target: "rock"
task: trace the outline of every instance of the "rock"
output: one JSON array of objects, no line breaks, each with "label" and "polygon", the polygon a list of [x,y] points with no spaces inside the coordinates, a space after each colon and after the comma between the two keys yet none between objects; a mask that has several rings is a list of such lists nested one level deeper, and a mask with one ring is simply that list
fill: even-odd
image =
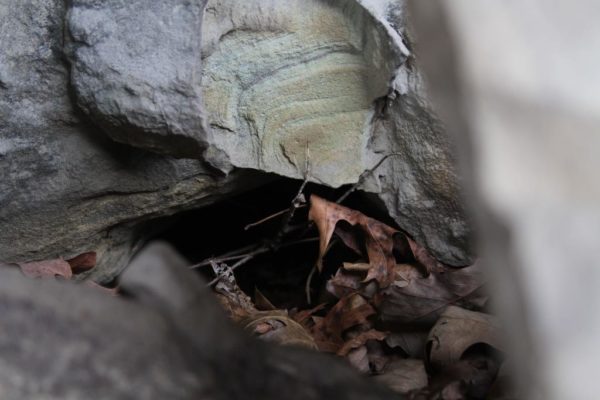
[{"label": "rock", "polygon": [[387,95],[389,81],[404,56],[402,50],[387,33],[381,23],[355,1],[255,0],[241,2],[233,0],[210,0],[207,4],[202,34],[204,67],[202,83],[208,124],[212,127],[215,146],[227,153],[232,164],[237,167],[254,168],[296,178],[303,177],[307,145],[310,151],[311,176],[315,181],[334,186],[355,182],[371,159],[365,144],[369,137],[369,121],[373,116],[375,99]]},{"label": "rock", "polygon": [[296,178],[303,178],[307,146],[310,154],[311,180],[335,187],[356,182],[359,176],[388,154],[397,153],[382,165],[364,189],[377,194],[384,207],[400,226],[426,247],[439,259],[451,265],[471,264],[470,228],[461,205],[461,196],[450,147],[444,131],[428,104],[413,57],[408,49],[403,7],[398,2],[290,0],[284,2],[257,0],[242,2],[231,0],[208,0],[202,34],[204,71],[202,80],[207,122],[212,129],[214,146],[223,152],[234,167],[252,168]]},{"label": "rock", "polygon": [[202,24],[204,0],[169,0],[165,1],[141,0],[127,2],[117,1],[75,0],[70,3],[67,20],[68,53],[71,65],[70,77],[77,105],[115,141],[179,157],[200,158],[203,150],[208,146],[202,119],[202,99],[200,91],[201,65],[199,32]]},{"label": "rock", "polygon": [[0,342],[0,393],[5,400],[27,399],[70,400],[88,398],[99,399],[245,399],[249,398],[272,399],[346,399],[379,400],[397,398],[390,392],[377,386],[331,356],[300,349],[285,348],[267,344],[243,335],[226,318],[198,276],[186,268],[187,262],[165,245],[156,244],[141,254],[124,277],[123,286],[129,296],[116,298],[90,287],[65,281],[39,281],[28,279],[15,270],[0,268],[0,311],[2,315]]},{"label": "rock", "polygon": [[452,265],[470,264],[468,225],[460,205],[459,189],[445,135],[427,105],[405,34],[403,8],[392,3],[362,0],[308,1],[254,1],[209,0],[202,24],[202,1],[170,0],[156,3],[149,0],[115,1],[9,0],[0,12],[0,169],[4,174],[0,184],[0,261],[12,262],[71,256],[96,250],[99,262],[90,277],[107,281],[120,272],[144,237],[141,227],[148,220],[219,201],[224,196],[271,179],[264,171],[290,177],[302,177],[308,143],[312,180],[332,187],[351,183],[391,151],[399,154],[389,158],[364,185],[400,226],[441,260]]},{"label": "rock", "polygon": [[69,69],[63,58],[63,27],[67,10],[62,0],[10,0],[0,8],[0,169],[0,260],[9,262],[45,259],[60,256],[68,258],[86,251],[97,250],[99,263],[92,276],[96,280],[109,280],[124,268],[143,234],[137,227],[143,221],[211,203],[236,190],[242,190],[265,180],[251,173],[239,171],[225,178],[198,160],[179,160],[150,153],[111,141],[88,121],[72,104],[69,92]]},{"label": "rock", "polygon": [[510,345],[511,371],[522,389],[514,398],[533,399],[595,399],[600,388],[597,377],[600,366],[600,319],[596,310],[599,304],[598,249],[600,245],[600,186],[598,182],[600,138],[600,26],[597,22],[600,5],[595,1],[565,2],[548,7],[548,3],[540,0],[529,1],[477,2],[460,0],[452,2],[410,2],[421,49],[419,53],[440,113],[461,151],[463,170],[473,209],[477,211],[484,262],[490,275],[490,288],[495,305],[508,325],[506,343]]},{"label": "rock", "polygon": [[374,122],[374,133],[370,146],[377,154],[395,154],[377,172],[377,195],[383,206],[399,225],[438,259],[450,265],[459,266],[469,265],[473,262],[471,228],[462,204],[462,195],[449,140],[443,128],[431,110],[425,98],[419,76],[414,72],[406,77],[407,80],[389,103],[381,118]]}]

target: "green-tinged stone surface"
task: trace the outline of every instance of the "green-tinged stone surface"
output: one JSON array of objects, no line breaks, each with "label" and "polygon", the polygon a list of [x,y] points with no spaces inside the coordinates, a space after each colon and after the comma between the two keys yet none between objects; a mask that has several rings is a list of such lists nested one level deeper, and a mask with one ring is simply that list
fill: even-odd
[{"label": "green-tinged stone surface", "polygon": [[203,89],[207,121],[213,131],[214,144],[229,155],[232,164],[239,167],[256,168],[292,177],[302,177],[308,145],[314,180],[333,186],[354,182],[369,164],[370,156],[366,144],[369,137],[374,99],[386,95],[395,64],[399,62],[383,29],[365,10],[355,4],[343,7],[340,2],[305,1],[248,1],[242,5],[233,0],[208,1],[203,31],[204,55]]}]

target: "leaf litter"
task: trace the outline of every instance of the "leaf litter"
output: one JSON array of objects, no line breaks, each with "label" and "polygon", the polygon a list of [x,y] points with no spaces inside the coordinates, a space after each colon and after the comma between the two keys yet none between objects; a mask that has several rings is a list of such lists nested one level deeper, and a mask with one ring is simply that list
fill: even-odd
[{"label": "leaf litter", "polygon": [[[92,270],[97,265],[97,253],[93,251],[89,251],[66,260],[61,257],[54,259],[10,263],[0,262],[0,267],[17,267],[25,277],[35,279],[58,279],[71,280],[75,276]],[[107,287],[99,284],[91,280],[83,280],[83,284],[110,295],[116,296],[118,293],[118,288]]]},{"label": "leaf litter", "polygon": [[[344,359],[357,370],[410,399],[426,400],[493,399],[507,398],[506,370],[499,323],[487,310],[488,299],[485,292],[485,280],[479,264],[461,267],[448,266],[435,259],[426,249],[402,231],[358,211],[315,195],[310,196],[307,221],[299,229],[289,226],[296,211],[304,206],[303,188],[306,184],[306,179],[289,208],[248,226],[252,227],[282,216],[284,222],[272,239],[228,253],[220,258],[209,258],[191,267],[211,265],[215,276],[210,285],[229,316],[249,334],[266,341],[325,352]],[[318,239],[318,254],[313,266],[322,282],[316,304],[311,301],[291,307],[279,307],[255,286],[252,299],[238,286],[234,271],[254,257],[298,243],[308,243]],[[92,270],[97,265],[96,252],[89,251],[66,260],[62,258],[6,264],[0,261],[0,267],[17,267],[28,278],[70,280],[75,276]],[[354,256],[344,258],[327,256],[331,249],[342,246]],[[90,281],[84,282],[115,296],[118,289],[105,287]],[[304,237],[314,226],[318,232],[318,238]],[[310,294],[311,273],[307,280],[307,294]],[[236,263],[231,267],[227,264],[230,260]]]},{"label": "leaf litter", "polygon": [[318,275],[332,268],[328,255],[336,241],[353,254],[349,259],[337,260],[331,275],[323,274],[324,283],[317,305],[303,309],[279,309],[259,290],[255,288],[255,301],[264,311],[259,311],[250,297],[240,294],[234,275],[216,271],[216,293],[233,319],[242,322],[244,328],[257,337],[282,344],[297,345],[333,354],[343,358],[356,369],[411,399],[487,399],[492,391],[504,354],[500,339],[500,328],[496,319],[487,312],[488,297],[485,292],[485,279],[479,263],[462,267],[448,266],[437,260],[422,246],[402,231],[352,209],[312,194],[308,216],[308,226],[315,226],[319,234],[318,256],[314,263]]}]

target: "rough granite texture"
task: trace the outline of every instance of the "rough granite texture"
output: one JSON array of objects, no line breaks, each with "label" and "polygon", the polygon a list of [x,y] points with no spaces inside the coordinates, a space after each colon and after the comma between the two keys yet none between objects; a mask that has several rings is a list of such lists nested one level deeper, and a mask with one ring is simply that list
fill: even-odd
[{"label": "rough granite texture", "polygon": [[[234,191],[241,191],[270,178],[251,169],[292,177],[302,177],[307,143],[310,150],[311,180],[333,186],[355,182],[360,174],[390,152],[400,153],[387,160],[363,187],[374,194],[401,227],[430,249],[438,259],[456,266],[470,263],[469,230],[461,209],[457,180],[445,135],[427,105],[405,36],[403,3],[347,0],[314,1],[249,1],[209,0],[202,23],[200,1],[111,1],[5,0],[0,10],[0,242],[0,260],[17,261],[73,256],[85,251],[97,250],[101,264],[91,273],[94,279],[106,281],[122,270],[139,240],[139,225],[147,220],[215,202]],[[199,158],[179,160],[163,154]]]}]

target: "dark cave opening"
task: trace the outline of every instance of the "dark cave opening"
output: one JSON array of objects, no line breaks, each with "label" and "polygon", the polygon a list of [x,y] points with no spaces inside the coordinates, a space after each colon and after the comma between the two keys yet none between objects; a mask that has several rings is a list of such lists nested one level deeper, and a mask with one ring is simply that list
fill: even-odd
[{"label": "dark cave opening", "polygon": [[[165,229],[153,238],[170,242],[192,265],[255,244],[268,243],[280,232],[283,216],[276,217],[252,227],[246,226],[289,208],[303,181],[285,178],[280,178],[263,186],[223,200],[209,206],[175,215],[165,220]],[[243,291],[252,297],[257,288],[276,306],[283,308],[308,307],[305,286],[307,279],[318,257],[318,233],[315,227],[308,229],[302,228],[302,237],[293,234],[285,237],[278,248],[255,257],[235,271],[236,281]],[[343,245],[333,246],[324,260],[324,270],[313,277],[311,288],[314,293],[319,293],[327,278],[335,272],[340,260],[349,260],[357,256]],[[394,224],[384,211],[376,206],[361,191],[354,191],[342,204],[390,224]],[[334,202],[351,187],[349,186],[335,189],[308,182],[304,191],[307,201],[312,193]],[[308,205],[297,210],[289,226],[302,227],[308,220]],[[195,269],[209,281],[215,276],[209,264]],[[227,265],[232,266],[236,261],[230,261]]]}]

